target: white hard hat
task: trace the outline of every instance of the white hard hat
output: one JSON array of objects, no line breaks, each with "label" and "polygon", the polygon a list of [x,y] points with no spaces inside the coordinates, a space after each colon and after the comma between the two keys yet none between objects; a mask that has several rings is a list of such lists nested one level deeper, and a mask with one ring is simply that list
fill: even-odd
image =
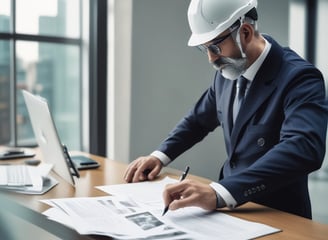
[{"label": "white hard hat", "polygon": [[188,11],[188,19],[190,27],[192,34],[187,45],[192,46],[196,46],[207,42],[213,39],[233,25],[236,21],[242,17],[252,9],[257,7],[257,0],[191,0]]}]

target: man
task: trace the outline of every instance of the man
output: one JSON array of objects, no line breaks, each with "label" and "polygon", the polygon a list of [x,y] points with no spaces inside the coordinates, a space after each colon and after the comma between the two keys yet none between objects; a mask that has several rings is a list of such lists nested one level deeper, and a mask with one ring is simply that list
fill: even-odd
[{"label": "man", "polygon": [[327,122],[324,81],[322,75],[314,66],[302,59],[290,49],[281,47],[274,39],[257,31],[257,0],[192,0],[188,10],[188,19],[192,33],[188,45],[198,47],[206,53],[210,62],[217,70],[213,83],[203,94],[190,112],[178,124],[152,155],[138,158],[128,166],[125,175],[126,182],[135,182],[154,179],[160,170],[220,125],[223,129],[227,158],[220,172],[219,182],[213,182],[209,185],[189,180],[167,186],[163,194],[165,204],[172,210],[188,206],[198,206],[208,210],[225,207],[233,208],[250,201],[305,217],[311,218],[311,205],[308,190],[308,174],[320,168],[324,157]]}]

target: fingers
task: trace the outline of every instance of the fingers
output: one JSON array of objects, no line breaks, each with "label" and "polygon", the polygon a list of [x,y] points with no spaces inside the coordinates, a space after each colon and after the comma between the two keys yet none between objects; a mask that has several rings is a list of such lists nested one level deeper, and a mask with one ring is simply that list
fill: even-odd
[{"label": "fingers", "polygon": [[150,181],[151,180],[154,180],[157,175],[158,175],[162,168],[162,163],[158,164],[154,167],[154,169],[149,172],[147,176],[147,174],[146,175]]},{"label": "fingers", "polygon": [[195,202],[195,199],[193,195],[187,196],[189,197],[184,197],[182,194],[179,199],[174,200],[169,206],[169,209],[173,211],[178,209],[188,207],[193,206],[193,202]]},{"label": "fingers", "polygon": [[172,184],[168,184],[164,190],[163,195],[164,203],[165,207],[169,205],[169,209],[172,210],[176,210],[176,209],[188,206],[191,204],[191,196],[188,184],[186,182],[188,181],[183,181],[180,183]]},{"label": "fingers", "polygon": [[144,171],[146,175],[147,173],[147,166],[144,160],[144,157],[141,157],[137,159],[130,164],[129,165],[127,169],[124,177],[126,182],[137,182],[145,180]]},{"label": "fingers", "polygon": [[129,164],[126,171],[124,175],[124,178],[126,182],[138,182],[148,180],[146,179],[152,180],[158,175],[162,167],[160,160],[155,157],[151,156],[148,156],[144,157],[140,157]]},{"label": "fingers", "polygon": [[132,182],[136,182],[143,181],[147,179],[145,175],[148,172],[146,163],[143,160],[135,169],[133,179],[132,177]]},{"label": "fingers", "polygon": [[169,210],[175,210],[181,208],[192,206],[197,206],[202,208],[206,210],[212,210],[216,209],[216,194],[214,190],[207,184],[198,183],[198,182],[190,180],[185,180],[179,183],[167,185],[163,193],[163,197],[165,206],[169,206]]},{"label": "fingers", "polygon": [[182,189],[179,184],[168,184],[165,188],[163,192],[163,198],[165,207],[166,206],[171,205],[172,202],[176,199],[180,198],[181,194],[180,193],[180,189]]}]

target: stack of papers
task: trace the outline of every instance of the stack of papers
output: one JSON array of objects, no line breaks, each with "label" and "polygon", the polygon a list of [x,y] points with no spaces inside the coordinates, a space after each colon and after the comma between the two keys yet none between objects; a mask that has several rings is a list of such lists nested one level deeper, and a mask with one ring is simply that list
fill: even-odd
[{"label": "stack of papers", "polygon": [[52,207],[43,213],[50,218],[67,225],[75,229],[81,234],[95,234],[113,237],[116,239],[168,239],[172,240],[179,239],[220,239],[224,240],[239,239],[251,239],[280,231],[281,230],[262,224],[243,220],[217,211],[209,212],[196,207],[188,207],[174,211],[170,211],[164,216],[161,217],[164,205],[162,198],[162,192],[166,184],[177,181],[170,178],[166,178],[161,181],[105,186],[97,187],[100,189],[113,195],[112,196],[85,198],[68,198],[41,200]]}]

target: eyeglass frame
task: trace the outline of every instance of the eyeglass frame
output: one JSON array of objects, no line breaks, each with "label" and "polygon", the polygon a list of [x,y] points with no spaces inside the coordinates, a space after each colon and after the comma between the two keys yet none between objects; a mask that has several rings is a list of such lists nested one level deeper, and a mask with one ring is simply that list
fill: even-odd
[{"label": "eyeglass frame", "polygon": [[229,37],[231,36],[233,32],[237,30],[242,25],[240,24],[235,24],[230,28],[230,32],[227,34],[221,37],[217,38],[217,40],[214,39],[210,45],[203,44],[196,46],[199,50],[205,54],[209,53],[207,52],[209,51],[217,55],[220,55],[222,52],[221,48],[218,45],[224,41]]}]

